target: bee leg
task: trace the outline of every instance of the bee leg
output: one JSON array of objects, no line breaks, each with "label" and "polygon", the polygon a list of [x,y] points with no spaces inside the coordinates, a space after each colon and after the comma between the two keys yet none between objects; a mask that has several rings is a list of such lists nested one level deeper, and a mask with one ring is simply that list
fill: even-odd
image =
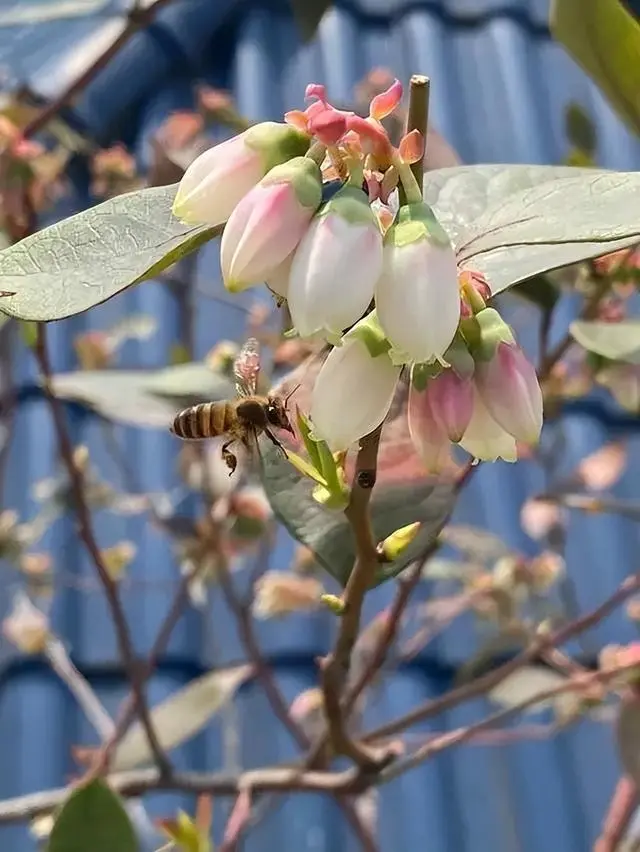
[{"label": "bee leg", "polygon": [[236,469],[237,465],[237,457],[228,448],[234,441],[229,441],[222,445],[221,449],[222,457],[230,471],[228,476],[232,476]]},{"label": "bee leg", "polygon": [[281,443],[269,429],[264,429],[265,433],[271,442],[277,447],[281,450],[285,458],[288,458],[286,450],[282,443]]}]

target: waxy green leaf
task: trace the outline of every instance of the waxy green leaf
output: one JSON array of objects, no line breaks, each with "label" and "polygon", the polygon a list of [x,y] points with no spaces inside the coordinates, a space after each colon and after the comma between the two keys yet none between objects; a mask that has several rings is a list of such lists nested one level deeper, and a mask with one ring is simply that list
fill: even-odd
[{"label": "waxy green leaf", "polygon": [[46,852],[138,852],[139,846],[134,830],[121,799],[101,780],[96,780],[72,791],[58,814],[51,832]]},{"label": "waxy green leaf", "polygon": [[153,277],[218,234],[221,229],[183,225],[172,215],[171,209],[177,185],[145,189],[118,196],[46,228],[0,252],[0,290],[15,294],[0,298],[0,311],[21,319],[44,321],[57,320],[78,314],[107,300],[128,287]]},{"label": "waxy green leaf", "polygon": [[640,320],[626,320],[614,323],[595,321],[576,320],[570,325],[570,332],[574,339],[587,350],[608,359],[633,364],[640,364]]}]

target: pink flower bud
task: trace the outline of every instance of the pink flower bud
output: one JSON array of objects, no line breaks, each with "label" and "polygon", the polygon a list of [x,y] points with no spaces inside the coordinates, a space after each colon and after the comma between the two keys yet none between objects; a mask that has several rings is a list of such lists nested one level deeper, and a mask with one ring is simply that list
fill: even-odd
[{"label": "pink flower bud", "polygon": [[308,135],[289,125],[272,122],[264,122],[248,129],[242,133],[207,150],[191,163],[180,182],[172,210],[176,217],[189,224],[205,224],[215,227],[225,222],[243,197],[275,166],[306,152],[309,146],[310,139]]},{"label": "pink flower bud", "polygon": [[420,203],[406,205],[400,209],[396,223],[385,233],[383,263],[383,271],[377,283],[375,296],[378,318],[392,346],[391,356],[395,363],[428,362],[442,357],[452,341],[460,319],[460,302],[455,254],[449,238],[428,206]]},{"label": "pink flower bud", "polygon": [[318,165],[310,158],[298,157],[273,169],[242,199],[229,218],[221,240],[221,264],[224,283],[228,290],[235,292],[245,289],[269,278],[271,274],[296,248],[321,202],[322,190],[322,177]]},{"label": "pink flower bud", "polygon": [[373,297],[374,288],[382,267],[382,236],[374,214],[363,191],[358,188],[347,186],[326,203],[314,218],[295,253],[291,269],[287,299],[293,323],[301,337],[309,337],[318,334],[329,337],[338,336],[362,317]]},{"label": "pink flower bud", "polygon": [[431,408],[434,418],[451,442],[458,443],[464,435],[472,416],[474,396],[473,391],[473,383],[470,376],[466,377],[460,376],[453,367],[442,371],[438,376],[429,380],[426,391],[429,395]]},{"label": "pink flower bud", "polygon": [[538,442],[543,422],[543,398],[534,368],[516,343],[500,342],[496,347],[492,358],[487,361],[477,361],[475,377],[478,390],[491,417],[512,436],[523,443],[534,444]]},{"label": "pink flower bud", "polygon": [[434,474],[440,473],[447,467],[450,457],[450,440],[434,414],[431,397],[427,389],[418,391],[412,383],[409,393],[408,406],[408,426],[411,439],[416,451],[428,472]]}]

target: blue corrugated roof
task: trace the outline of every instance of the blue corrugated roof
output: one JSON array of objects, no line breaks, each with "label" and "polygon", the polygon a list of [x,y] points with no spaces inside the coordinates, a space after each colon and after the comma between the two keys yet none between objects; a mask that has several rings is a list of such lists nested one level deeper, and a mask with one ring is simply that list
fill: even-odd
[{"label": "blue corrugated roof", "polygon": [[[640,143],[627,132],[594,87],[546,34],[547,0],[362,0],[341,5],[326,15],[313,42],[302,47],[284,3],[176,0],[149,31],[138,36],[93,84],[77,106],[76,115],[97,137],[134,139],[140,160],[147,160],[149,137],[170,110],[190,105],[190,84],[196,77],[232,90],[241,111],[254,119],[278,117],[284,109],[301,104],[307,81],[326,83],[332,100],[349,101],[355,84],[374,66],[389,66],[401,80],[418,71],[433,78],[432,119],[466,162],[559,162],[566,153],[562,112],[569,101],[580,102],[597,122],[601,164],[628,170],[640,166]],[[381,850],[420,848],[426,834],[433,852],[539,852],[551,848],[582,852],[592,843],[619,769],[606,727],[586,722],[554,739],[501,748],[468,746],[443,755],[382,790],[379,821]],[[9,663],[0,685],[0,798],[60,784],[72,769],[68,746],[92,740],[92,734],[64,690],[39,662]],[[46,537],[62,581],[53,610],[58,631],[69,643],[75,659],[111,710],[125,694],[111,623],[71,521],[62,521]],[[63,20],[19,21],[3,27],[0,9],[0,63],[41,95],[51,95],[99,52],[104,39],[116,32],[123,4],[112,0],[87,14]],[[139,545],[125,604],[139,652],[148,650],[169,602],[177,573],[165,539],[144,520],[101,513],[95,517],[101,547],[129,538]],[[603,599],[633,567],[640,543],[637,526],[619,518],[571,516],[567,551],[569,572],[579,607],[590,607]],[[132,312],[150,313],[160,319],[159,331],[147,342],[127,344],[123,364],[160,367],[179,336],[181,320],[173,297],[164,286],[147,282],[87,314],[49,327],[55,370],[73,369],[72,338],[81,330],[104,327]],[[392,674],[374,694],[367,712],[372,723],[398,715],[415,703],[448,689],[456,669],[479,643],[475,626],[464,619],[415,660]],[[484,465],[465,492],[455,519],[487,528],[527,553],[536,547],[520,529],[519,512],[525,498],[545,485],[533,463]],[[182,620],[149,690],[154,703],[207,666],[238,659],[242,653],[236,631],[222,605],[216,600],[207,614],[189,612]],[[354,849],[353,838],[330,802],[305,795],[265,818],[246,844],[249,849]],[[5,502],[27,518],[36,510],[28,486],[52,473],[56,453],[49,413],[42,399],[26,394],[18,413]],[[314,657],[329,648],[332,619],[317,615],[259,627],[260,638],[288,700],[314,682]],[[614,406],[573,408],[546,430],[565,433],[567,469],[618,431],[627,434],[630,464],[614,493],[632,497],[640,470],[640,441],[628,419],[614,417]],[[237,702],[242,766],[258,765],[292,755],[292,742],[273,717],[258,687],[242,689]],[[140,488],[160,491],[176,485],[175,443],[167,433],[116,428]],[[209,297],[199,301],[195,337],[200,357],[220,338],[241,338],[244,315]],[[119,482],[121,476],[105,448],[102,426],[92,417],[73,408],[73,437],[87,444],[104,478]],[[220,732],[214,726],[179,753],[179,764],[208,770],[221,765]],[[215,244],[209,246],[196,258],[198,285],[213,296],[222,294]],[[594,631],[589,649],[634,638],[634,628],[621,618],[609,620]],[[526,346],[534,353],[537,337],[534,311],[519,305],[512,316]],[[430,726],[432,730],[456,726],[487,711],[483,701],[447,713]],[[0,828],[1,843],[16,852],[30,849],[24,828]],[[393,591],[390,584],[372,593],[366,607],[370,616],[388,601]],[[29,357],[22,352],[18,369],[21,381],[30,385],[36,375]],[[292,545],[284,535],[274,562],[286,566]],[[154,810],[175,806],[175,799],[156,796]],[[556,323],[559,335],[571,314],[570,302]],[[3,572],[4,602],[15,577]],[[12,11],[37,6],[22,0]],[[222,804],[215,825],[224,824]]]}]

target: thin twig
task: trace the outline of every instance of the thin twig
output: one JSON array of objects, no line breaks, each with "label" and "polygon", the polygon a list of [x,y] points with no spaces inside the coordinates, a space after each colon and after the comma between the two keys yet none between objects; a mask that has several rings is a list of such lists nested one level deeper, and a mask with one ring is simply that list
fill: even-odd
[{"label": "thin twig", "polygon": [[575,692],[585,692],[590,688],[597,685],[606,685],[626,671],[630,671],[637,668],[637,662],[633,661],[612,668],[578,676],[564,683],[540,692],[514,705],[502,709],[473,724],[461,727],[431,739],[407,758],[398,761],[381,773],[381,780],[387,782],[412,769],[444,750],[475,739],[481,733],[506,723],[526,710],[537,705],[552,701],[565,694]]},{"label": "thin twig", "polygon": [[540,635],[525,649],[506,663],[478,678],[450,691],[442,696],[419,706],[403,716],[383,725],[368,733],[363,739],[369,742],[396,734],[417,723],[438,715],[464,702],[485,694],[497,686],[515,671],[532,662],[545,650],[562,645],[579,634],[595,626],[629,598],[640,590],[640,572],[629,577],[619,586],[617,590],[598,607],[547,635]]},{"label": "thin twig", "polygon": [[620,849],[620,845],[636,812],[639,800],[638,789],[633,779],[624,774],[618,781],[602,826],[602,831],[594,846],[594,852],[616,852]]},{"label": "thin twig", "polygon": [[[193,572],[182,577],[174,598],[156,637],[147,659],[142,665],[141,678],[143,683],[147,681],[153,672],[161,655],[165,649],[189,599],[189,587],[193,579]],[[117,745],[122,739],[135,719],[136,715],[135,695],[133,689],[124,701],[120,712],[115,724],[115,729],[111,737],[101,748],[93,767],[86,776],[86,780],[96,777],[107,772],[110,759]]]},{"label": "thin twig", "polygon": [[38,322],[36,343],[34,349],[42,377],[44,392],[51,410],[58,442],[60,455],[68,473],[78,524],[80,538],[95,566],[102,585],[113,622],[121,658],[131,686],[136,711],[144,728],[155,761],[162,774],[170,772],[170,767],[154,731],[136,656],[120,598],[117,584],[110,575],[94,534],[91,516],[85,497],[83,474],[76,462],[62,407],[52,388],[52,371],[47,348],[46,324]]},{"label": "thin twig", "polygon": [[[238,600],[228,570],[224,567],[220,570],[219,579],[220,585],[227,604],[235,617],[242,643],[245,648],[249,659],[255,667],[256,676],[260,683],[275,715],[289,732],[300,748],[306,749],[310,746],[307,736],[291,715],[288,705],[274,678],[273,673],[262,653],[254,629],[250,606]],[[228,831],[221,852],[232,852],[240,834],[248,821],[251,811],[247,811],[247,799],[241,793],[229,819]],[[376,852],[375,842],[366,829],[352,805],[349,801],[339,799],[339,803],[343,810],[363,849],[369,852]],[[241,821],[240,816],[246,817]]]},{"label": "thin twig", "polygon": [[73,694],[88,720],[101,738],[106,738],[112,735],[114,728],[114,722],[87,681],[72,663],[62,642],[53,636],[47,643],[44,652],[52,668]]},{"label": "thin twig", "polygon": [[[315,792],[338,795],[357,795],[365,791],[371,782],[361,777],[356,769],[339,772],[309,772],[301,774],[297,768],[283,767],[274,767],[247,771],[238,775],[222,773],[175,772],[171,778],[165,778],[155,769],[140,769],[109,776],[109,785],[124,796],[137,797],[152,791],[172,791],[219,796],[234,796],[244,789],[256,793],[268,792],[283,793],[296,791]],[[63,787],[0,801],[0,824],[29,820],[34,816],[52,811],[69,797],[69,787]]]}]

